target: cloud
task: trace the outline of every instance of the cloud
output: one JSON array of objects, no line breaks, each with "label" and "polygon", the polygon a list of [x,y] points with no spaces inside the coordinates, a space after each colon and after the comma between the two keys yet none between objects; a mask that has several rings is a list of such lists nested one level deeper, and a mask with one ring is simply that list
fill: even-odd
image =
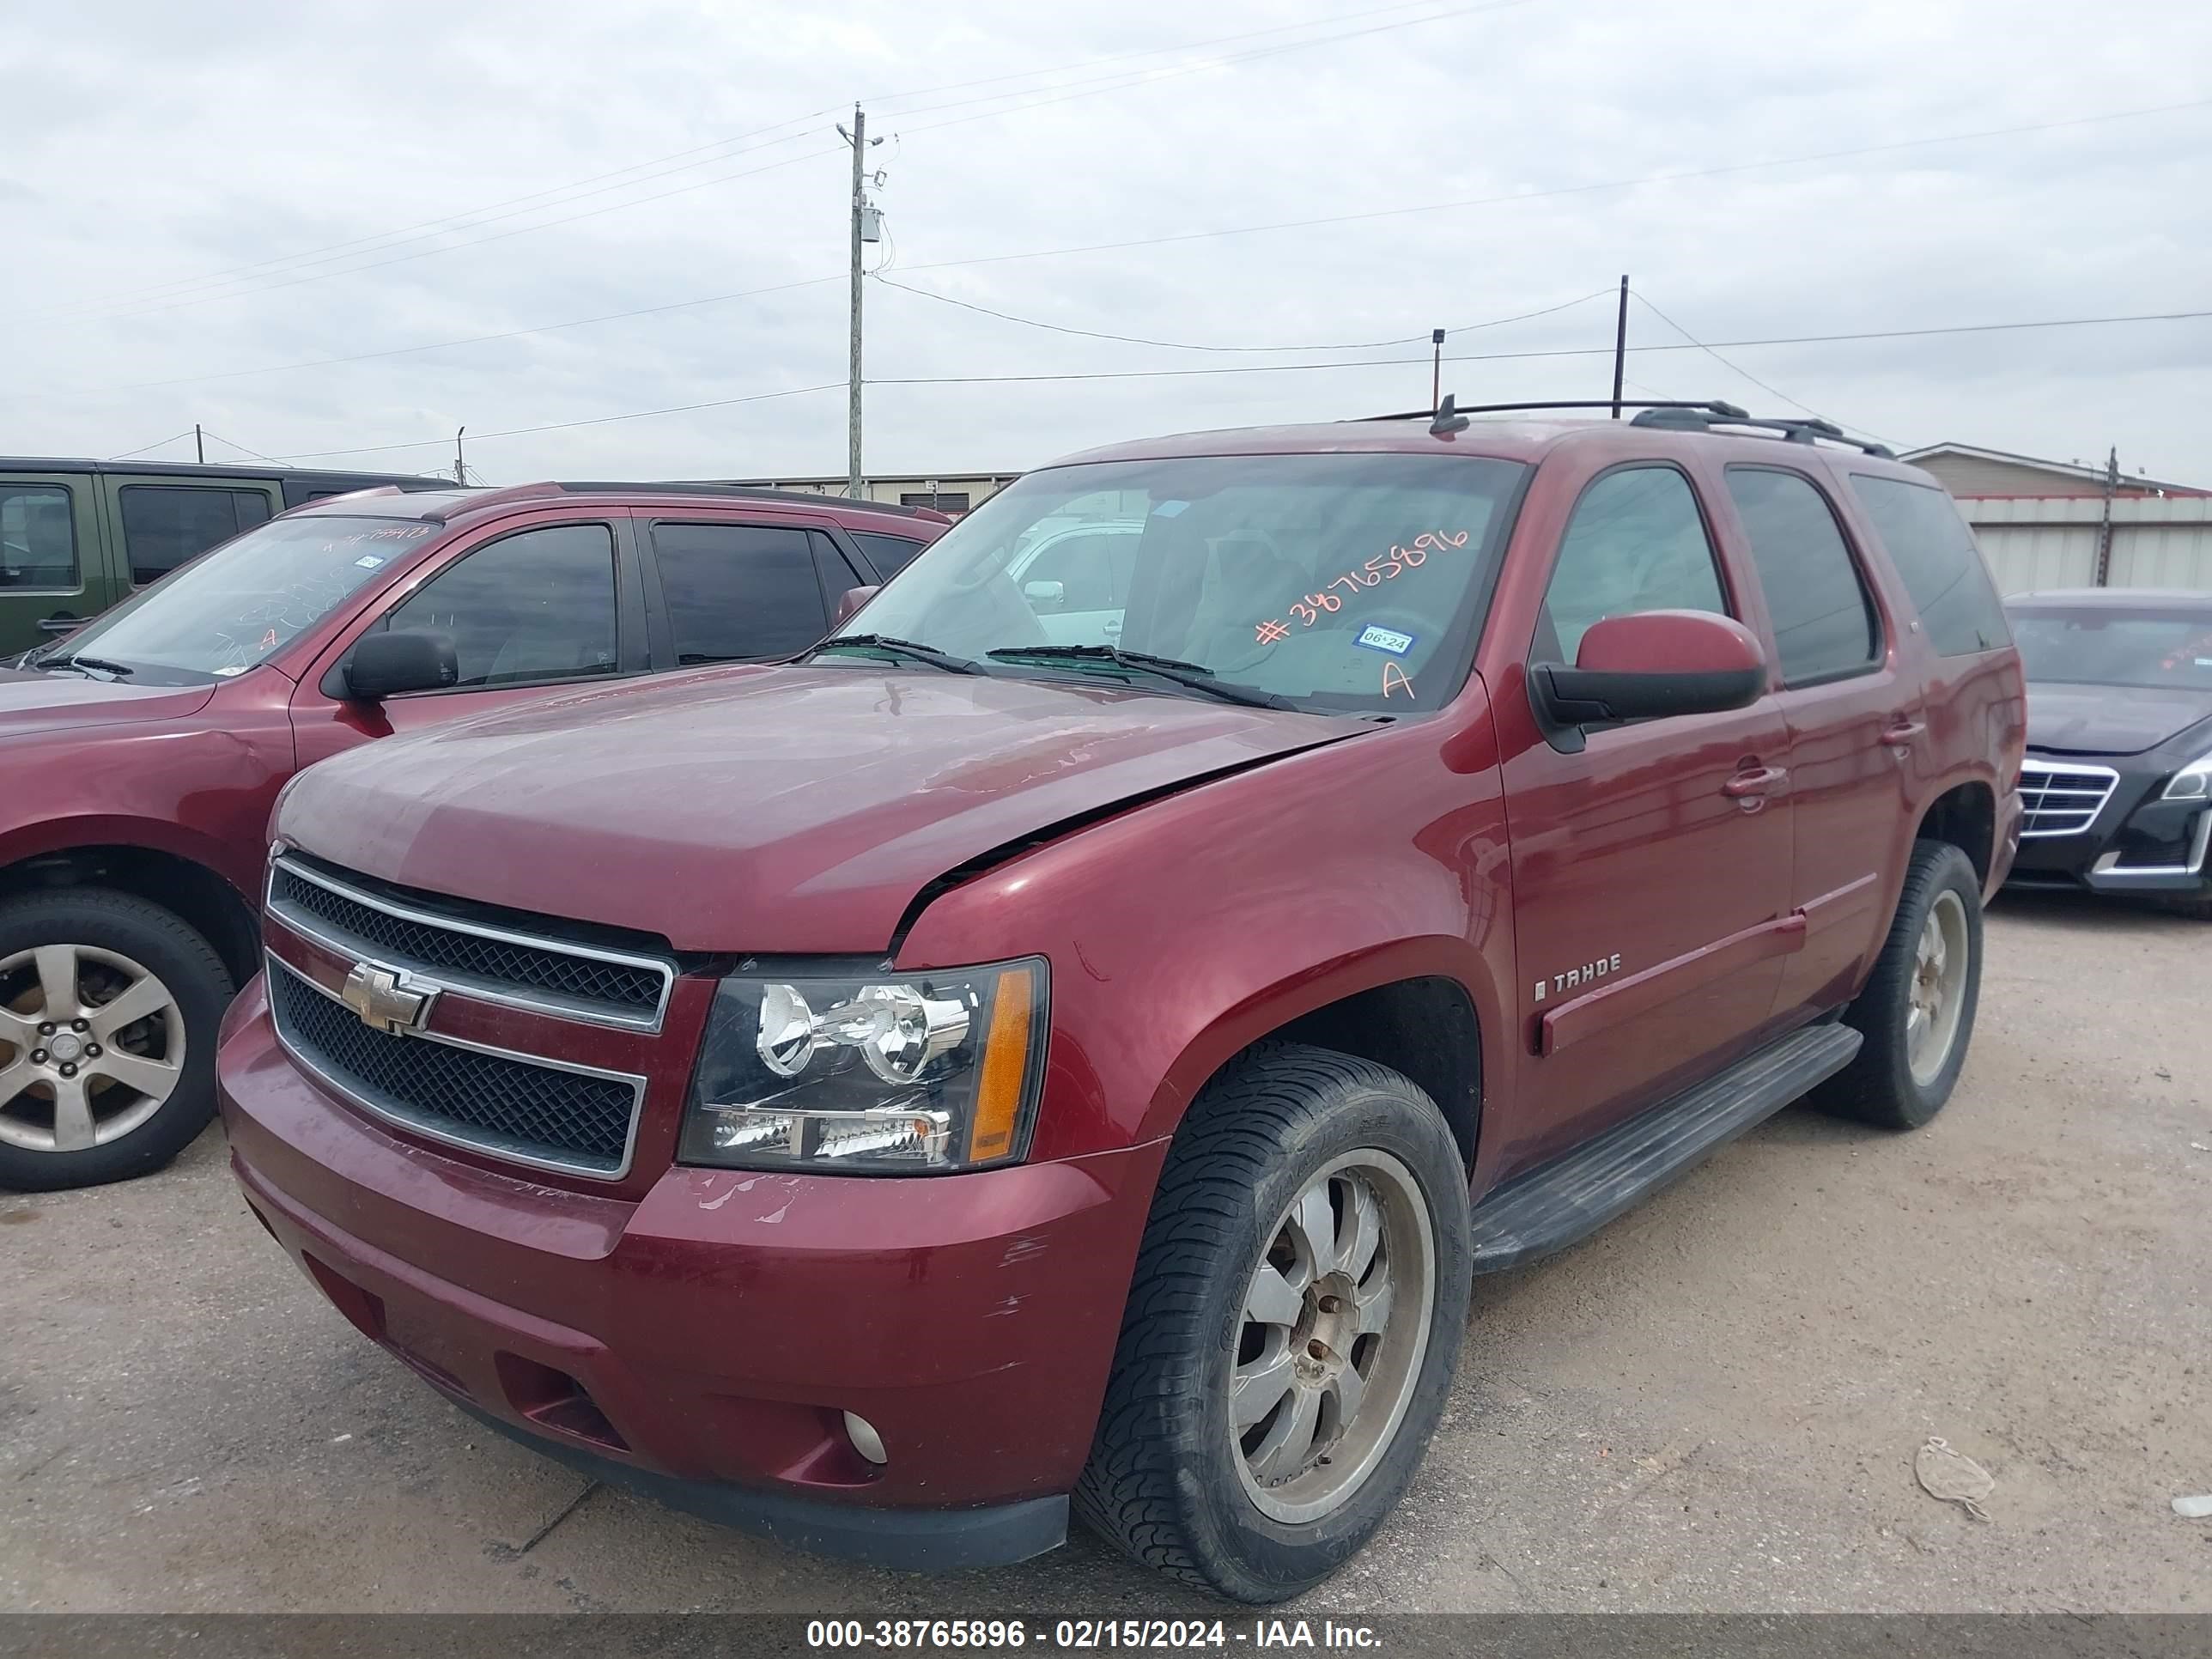
[{"label": "cloud", "polygon": [[[2212,289],[2211,110],[1615,187],[1622,180],[2066,118],[2161,100],[2136,37],[2085,31],[2056,0],[1937,7],[1879,0],[1833,14],[1695,0],[1661,7],[1574,0],[1304,12],[1263,5],[786,4],[276,6],[215,0],[65,8],[1,41],[13,136],[0,176],[11,250],[0,279],[11,338],[0,448],[112,454],[194,423],[275,455],[423,440],[332,465],[444,465],[455,426],[485,434],[842,381],[848,159],[830,123],[866,96],[894,272],[914,285],[1073,329],[1261,345],[1406,337],[1557,304],[1632,273],[1639,290],[1702,339],[1735,339],[2191,308]],[[2212,479],[2198,390],[2212,362],[2212,323],[1730,349],[1726,356],[1796,401],[1908,442],[1946,437],[2062,458],[2105,450],[2154,475]],[[1425,399],[1425,363],[1333,372],[871,388],[868,465],[879,472],[1024,467],[1089,444],[1164,430],[1370,412]],[[490,478],[842,471],[844,398],[834,391],[480,443],[471,455]],[[1212,356],[1049,334],[875,286],[867,293],[869,374],[884,379],[1225,367]],[[1601,394],[1610,368],[1595,356],[1452,364],[1446,381],[1465,400]],[[489,334],[815,278],[811,287],[445,349],[165,386],[138,385]],[[1453,354],[1605,349],[1613,322],[1603,301],[1451,341]],[[1773,408],[1774,396],[1694,351],[1635,356],[1637,383]],[[1517,193],[1531,199],[1048,258],[999,256]],[[2212,51],[2212,15],[2174,8],[2160,21],[2160,59],[2197,62]],[[1632,343],[1679,343],[1658,317],[1637,311]],[[1243,33],[1249,39],[1177,54],[1159,49]],[[1347,37],[1315,50],[1272,50],[1326,32]]]}]

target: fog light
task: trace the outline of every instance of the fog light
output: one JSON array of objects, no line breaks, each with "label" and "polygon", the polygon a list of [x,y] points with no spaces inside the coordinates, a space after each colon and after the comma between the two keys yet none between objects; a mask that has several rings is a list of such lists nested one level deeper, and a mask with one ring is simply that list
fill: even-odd
[{"label": "fog light", "polygon": [[847,1432],[855,1449],[869,1462],[879,1466],[887,1463],[887,1455],[878,1432],[866,1419],[850,1411],[842,1413]]}]

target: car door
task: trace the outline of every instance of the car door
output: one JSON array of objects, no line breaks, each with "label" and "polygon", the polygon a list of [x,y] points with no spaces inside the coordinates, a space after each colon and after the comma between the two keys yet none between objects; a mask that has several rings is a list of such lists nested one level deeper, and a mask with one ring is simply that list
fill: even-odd
[{"label": "car door", "polygon": [[1144,526],[1141,522],[1114,521],[1056,531],[1017,556],[1011,570],[1049,643],[1082,643],[1115,639],[1120,634]]},{"label": "car door", "polygon": [[688,514],[640,520],[645,549],[653,663],[662,668],[776,659],[799,653],[823,637],[836,597],[865,581],[825,534],[798,525]]},{"label": "car door", "polygon": [[[626,514],[493,526],[386,595],[370,614],[327,647],[303,678],[292,702],[299,763],[303,767],[368,739],[415,730],[556,691],[646,672],[647,662],[641,594]],[[343,672],[346,653],[362,634],[376,629],[428,629],[445,632],[454,642],[459,677],[455,686],[364,703],[346,696]]]},{"label": "car door", "polygon": [[[1771,693],[1746,708],[1586,730],[1580,746],[1536,740],[1503,757],[1523,1039],[1519,1080],[1534,1131],[1522,1158],[1542,1157],[1722,1067],[1754,1044],[1770,1018],[1784,951],[1789,947],[1790,803],[1784,786],[1787,726]],[[1739,582],[1724,568],[1696,488],[1685,471],[1656,459],[1601,470],[1581,488],[1564,527],[1533,630],[1528,661],[1572,664],[1582,633],[1602,617],[1688,608],[1745,617]]]},{"label": "car door", "polygon": [[108,475],[102,486],[112,497],[113,514],[131,586],[146,586],[213,547],[267,520],[284,507],[276,488],[256,481],[185,481],[129,475]]},{"label": "car door", "polygon": [[1726,534],[1746,551],[1764,598],[1781,686],[1777,701],[1788,727],[1792,862],[1790,906],[1806,917],[1801,945],[1784,962],[1777,1011],[1785,1016],[1834,1006],[1845,1000],[1881,933],[1877,921],[1896,897],[1882,874],[1903,869],[1902,843],[1911,836],[1911,755],[1924,724],[1917,678],[1901,667],[1864,566],[1825,480],[1793,465],[1732,464],[1723,469]]},{"label": "car door", "polygon": [[74,630],[120,596],[106,568],[92,478],[88,475],[10,473],[0,477],[0,656],[10,656]]}]

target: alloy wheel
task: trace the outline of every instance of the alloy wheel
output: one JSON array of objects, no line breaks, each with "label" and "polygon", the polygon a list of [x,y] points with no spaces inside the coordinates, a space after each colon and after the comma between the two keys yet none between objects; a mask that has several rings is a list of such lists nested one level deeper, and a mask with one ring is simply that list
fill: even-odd
[{"label": "alloy wheel", "polygon": [[182,1077],[186,1042],[183,1015],[170,989],[143,965],[119,952],[85,945],[55,942],[0,957],[0,1143],[37,1152],[77,1152],[119,1140],[143,1125],[168,1099]]},{"label": "alloy wheel", "polygon": [[1916,949],[1906,1025],[1907,1062],[1914,1081],[1925,1088],[1942,1073],[1954,1045],[1965,1003],[1965,989],[1971,949],[1965,904],[1956,892],[1947,889],[1938,894],[1925,919]]}]

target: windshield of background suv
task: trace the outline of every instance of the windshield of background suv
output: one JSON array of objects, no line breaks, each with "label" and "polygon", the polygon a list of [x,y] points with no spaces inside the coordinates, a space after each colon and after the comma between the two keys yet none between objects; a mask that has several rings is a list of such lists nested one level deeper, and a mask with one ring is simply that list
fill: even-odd
[{"label": "windshield of background suv", "polygon": [[[1410,713],[1440,708],[1464,684],[1482,601],[1523,465],[1475,457],[1367,453],[1214,457],[1090,464],[1035,471],[994,496],[924,551],[839,635],[889,636],[981,663],[988,672],[1096,673],[1154,690],[1163,684],[1109,661],[1041,657],[1037,647],[1115,647],[1201,666],[1226,688],[1328,712]],[[988,653],[1008,649],[1026,659],[994,661]]]},{"label": "windshield of background suv", "polygon": [[2014,635],[2028,680],[2136,688],[2166,688],[2212,690],[2212,614],[2182,615],[2129,612],[2086,607],[2075,611],[2019,611],[2011,614]]},{"label": "windshield of background suv", "polygon": [[270,521],[210,551],[30,659],[29,667],[79,654],[130,670],[133,680],[188,684],[234,676],[258,665],[301,632],[314,625],[393,560],[420,546],[444,526],[415,520],[320,515]]}]

